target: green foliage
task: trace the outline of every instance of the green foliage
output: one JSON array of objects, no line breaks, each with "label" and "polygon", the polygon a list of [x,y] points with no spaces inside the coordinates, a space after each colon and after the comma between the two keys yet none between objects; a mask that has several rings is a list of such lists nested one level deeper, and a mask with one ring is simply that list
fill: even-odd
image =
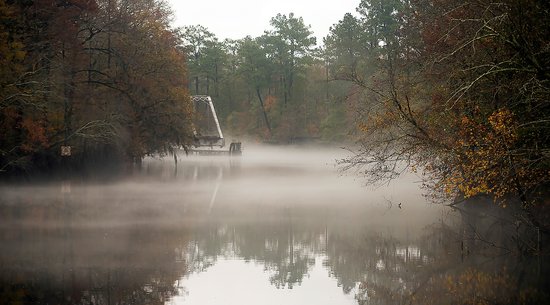
[{"label": "green foliage", "polygon": [[341,139],[346,137],[347,134],[346,131],[349,128],[347,123],[345,111],[341,105],[340,107],[336,107],[330,111],[328,115],[324,119],[321,123],[320,127],[322,131],[321,136],[325,141],[332,142],[337,142]]},{"label": "green foliage", "polygon": [[272,29],[259,37],[248,37],[235,41],[226,41],[219,43],[217,38],[206,29],[199,26],[187,27],[183,38],[188,50],[188,66],[197,68],[195,50],[197,31],[205,41],[200,49],[200,67],[190,75],[190,90],[202,94],[215,95],[214,101],[223,125],[236,134],[247,134],[263,141],[276,142],[287,142],[296,137],[319,137],[321,122],[330,107],[329,99],[333,100],[335,96],[329,89],[326,66],[318,57],[315,47],[315,37],[303,20],[291,13],[287,15],[279,14],[271,19]]}]

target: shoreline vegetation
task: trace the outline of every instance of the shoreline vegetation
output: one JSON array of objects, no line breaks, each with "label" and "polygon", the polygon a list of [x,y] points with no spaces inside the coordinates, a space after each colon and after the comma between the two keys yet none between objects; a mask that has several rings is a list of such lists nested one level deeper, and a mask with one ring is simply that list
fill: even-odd
[{"label": "shoreline vegetation", "polygon": [[[171,12],[164,2],[142,1],[2,1],[0,3],[0,40],[2,47],[0,86],[0,175],[23,175],[37,171],[54,171],[70,158],[71,166],[79,168],[92,167],[102,163],[137,162],[147,153],[166,152],[169,146],[188,143],[191,135],[190,122],[191,106],[187,88],[185,55],[176,31],[170,28]],[[62,146],[70,148],[70,156],[61,157]]]}]

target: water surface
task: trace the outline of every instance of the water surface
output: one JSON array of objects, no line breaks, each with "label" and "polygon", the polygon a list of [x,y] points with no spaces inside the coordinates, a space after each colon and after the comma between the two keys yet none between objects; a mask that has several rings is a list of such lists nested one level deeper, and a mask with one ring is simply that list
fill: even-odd
[{"label": "water surface", "polygon": [[[150,158],[130,177],[113,181],[84,181],[76,179],[39,185],[1,186],[0,191],[0,268],[1,298],[5,304],[403,304],[442,304],[451,299],[454,280],[471,271],[476,276],[490,276],[511,265],[505,250],[488,251],[483,255],[473,255],[474,250],[487,245],[468,237],[483,231],[466,230],[471,226],[462,213],[428,202],[419,187],[419,177],[408,174],[390,184],[376,188],[364,186],[363,180],[355,175],[339,173],[334,160],[347,156],[345,150],[334,148],[248,147],[241,158],[180,156],[176,167],[172,158]],[[540,272],[540,263],[521,265],[530,272]],[[486,289],[491,291],[505,288],[496,280]]]}]

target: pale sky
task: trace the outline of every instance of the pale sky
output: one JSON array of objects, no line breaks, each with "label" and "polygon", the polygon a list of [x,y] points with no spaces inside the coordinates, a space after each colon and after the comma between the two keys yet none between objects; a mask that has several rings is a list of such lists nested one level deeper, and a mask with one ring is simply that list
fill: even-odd
[{"label": "pale sky", "polygon": [[355,13],[355,9],[359,4],[361,0],[273,0],[269,1],[251,0],[168,0],[175,14],[174,26],[199,25],[204,26],[221,40],[226,38],[237,39],[243,38],[248,35],[255,37],[262,35],[265,30],[272,29],[268,21],[278,13],[287,15],[292,12],[298,17],[303,17],[305,25],[311,25],[311,29],[317,38],[317,44],[322,44],[322,38],[328,34],[330,26],[342,19],[345,13]]}]

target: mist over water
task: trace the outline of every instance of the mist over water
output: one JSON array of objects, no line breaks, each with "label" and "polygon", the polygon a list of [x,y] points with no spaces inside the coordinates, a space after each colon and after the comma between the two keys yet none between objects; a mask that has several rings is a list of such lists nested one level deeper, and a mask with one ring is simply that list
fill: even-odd
[{"label": "mist over water", "polygon": [[66,181],[47,185],[0,186],[0,282],[3,288],[0,297],[8,304],[20,302],[30,304],[289,304],[393,304],[409,299],[412,292],[425,288],[426,281],[449,266],[465,268],[472,263],[464,259],[464,245],[450,227],[461,223],[458,212],[426,202],[415,175],[407,175],[383,187],[365,187],[361,177],[339,172],[335,161],[348,153],[341,148],[246,146],[242,158],[179,156],[176,167],[172,157],[146,159],[141,170],[126,178],[107,182]]}]

